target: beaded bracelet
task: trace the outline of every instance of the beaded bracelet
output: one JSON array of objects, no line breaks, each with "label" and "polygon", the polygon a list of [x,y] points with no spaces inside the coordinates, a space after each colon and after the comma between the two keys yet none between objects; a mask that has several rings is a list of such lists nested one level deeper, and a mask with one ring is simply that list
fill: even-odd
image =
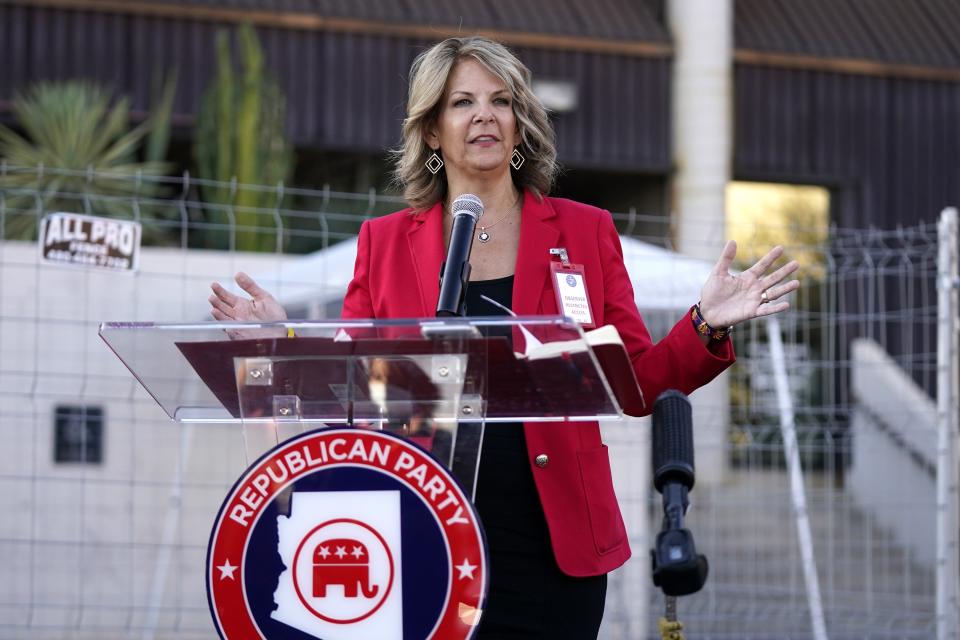
[{"label": "beaded bracelet", "polygon": [[698,334],[706,336],[713,340],[719,341],[727,338],[730,334],[733,328],[732,326],[724,328],[715,328],[709,325],[703,317],[700,308],[699,302],[692,308],[691,317],[694,327]]}]

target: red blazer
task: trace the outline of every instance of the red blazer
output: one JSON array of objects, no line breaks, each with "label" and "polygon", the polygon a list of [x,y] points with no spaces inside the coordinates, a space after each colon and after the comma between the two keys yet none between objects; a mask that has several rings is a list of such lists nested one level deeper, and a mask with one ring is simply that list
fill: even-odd
[{"label": "red blazer", "polygon": [[[566,247],[570,261],[584,266],[592,313],[597,326],[615,324],[632,359],[643,394],[650,404],[663,390],[674,388],[687,394],[711,380],[735,360],[730,340],[704,348],[687,313],[664,339],[654,346],[639,314],[623,259],[619,238],[608,211],[564,199],[546,198],[539,202],[528,192],[524,198],[518,255],[515,267],[512,308],[518,315],[557,315],[557,303],[549,275],[549,248]],[[532,470],[549,529],[556,561],[563,572],[573,576],[597,575],[617,568],[631,556],[628,540],[613,487],[607,449],[601,440],[597,423],[576,422],[563,425],[528,423],[523,426]],[[354,277],[347,290],[343,308],[343,318],[398,318],[434,316],[439,292],[439,273],[445,254],[440,204],[425,212],[412,213],[409,209],[365,222],[360,229]],[[533,461],[540,454],[548,455],[548,464],[541,469]]]}]

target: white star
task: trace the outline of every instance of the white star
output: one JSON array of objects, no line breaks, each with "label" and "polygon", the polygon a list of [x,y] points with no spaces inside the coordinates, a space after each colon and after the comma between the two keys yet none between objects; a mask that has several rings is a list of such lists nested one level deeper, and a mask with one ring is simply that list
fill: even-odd
[{"label": "white star", "polygon": [[221,573],[220,580],[227,579],[234,580],[234,571],[239,567],[231,565],[231,564],[228,558],[224,564],[216,567]]},{"label": "white star", "polygon": [[334,553],[339,559],[343,559],[347,554],[345,548],[345,547],[339,545]]},{"label": "white star", "polygon": [[325,559],[331,554],[326,546],[321,546],[318,552],[320,556],[324,559]]},{"label": "white star", "polygon": [[465,558],[461,565],[455,565],[455,568],[460,572],[459,579],[474,579],[474,570],[478,567],[469,563],[468,559]]},{"label": "white star", "polygon": [[351,555],[353,555],[355,558],[360,559],[364,554],[362,548],[359,546],[354,546]]}]

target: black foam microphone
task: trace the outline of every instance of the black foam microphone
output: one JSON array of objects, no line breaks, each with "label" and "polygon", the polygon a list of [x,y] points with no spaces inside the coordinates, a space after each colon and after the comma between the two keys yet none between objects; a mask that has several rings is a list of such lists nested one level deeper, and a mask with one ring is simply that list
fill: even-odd
[{"label": "black foam microphone", "polygon": [[463,194],[454,200],[451,207],[453,219],[452,228],[445,262],[441,269],[440,288],[436,312],[436,316],[465,316],[465,300],[470,271],[469,257],[472,249],[475,228],[478,220],[483,213],[483,204],[479,198],[472,194]]},{"label": "black foam microphone", "polygon": [[675,390],[669,390],[662,393],[655,402],[652,415],[653,431],[652,453],[653,457],[654,482],[656,489],[662,493],[666,485],[678,485],[684,488],[682,499],[686,500],[686,493],[693,487],[695,480],[694,455],[692,425],[692,408],[686,396]]},{"label": "black foam microphone", "polygon": [[654,404],[652,420],[653,424],[652,456],[655,488],[662,494],[664,515],[662,530],[657,536],[655,548],[651,551],[654,583],[668,596],[686,595],[700,590],[706,581],[708,566],[706,557],[697,554],[692,534],[684,525],[684,516],[689,505],[688,494],[694,485],[695,479],[691,405],[685,395],[674,389],[661,394]]}]

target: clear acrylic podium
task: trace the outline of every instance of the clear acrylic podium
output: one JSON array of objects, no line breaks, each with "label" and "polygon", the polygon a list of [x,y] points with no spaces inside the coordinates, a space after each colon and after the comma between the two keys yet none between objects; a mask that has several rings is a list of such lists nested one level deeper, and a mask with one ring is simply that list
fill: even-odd
[{"label": "clear acrylic podium", "polygon": [[563,317],[494,318],[292,322],[266,324],[205,322],[193,324],[103,323],[99,331],[102,338],[173,421],[236,422],[243,435],[249,460],[276,444],[305,430],[335,425],[386,430],[404,436],[428,450],[455,474],[469,497],[473,494],[484,429],[506,422],[558,422],[614,418],[623,415],[617,397],[579,326]]}]

